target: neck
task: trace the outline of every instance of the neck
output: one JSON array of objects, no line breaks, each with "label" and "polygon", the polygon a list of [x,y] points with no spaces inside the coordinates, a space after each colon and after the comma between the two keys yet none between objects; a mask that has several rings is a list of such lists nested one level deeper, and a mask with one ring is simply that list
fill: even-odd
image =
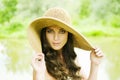
[{"label": "neck", "polygon": [[58,55],[59,54],[62,54],[62,50],[57,50]]},{"label": "neck", "polygon": [[63,60],[62,50],[58,50],[57,52],[59,55],[61,60],[62,58]]},{"label": "neck", "polygon": [[61,49],[60,51],[58,51],[60,62],[64,64],[65,66],[65,62],[64,57]]}]

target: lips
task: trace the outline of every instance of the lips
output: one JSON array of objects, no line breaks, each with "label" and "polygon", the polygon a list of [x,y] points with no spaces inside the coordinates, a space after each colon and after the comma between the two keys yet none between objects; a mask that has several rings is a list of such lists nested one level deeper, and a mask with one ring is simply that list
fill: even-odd
[{"label": "lips", "polygon": [[55,42],[53,42],[54,47],[55,46],[57,46],[61,43]]}]

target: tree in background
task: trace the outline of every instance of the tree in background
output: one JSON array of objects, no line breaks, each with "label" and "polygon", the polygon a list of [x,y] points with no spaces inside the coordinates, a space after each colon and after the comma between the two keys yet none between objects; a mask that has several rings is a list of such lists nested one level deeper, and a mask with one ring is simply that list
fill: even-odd
[{"label": "tree in background", "polygon": [[0,23],[4,23],[8,21],[10,21],[11,18],[14,17],[16,10],[17,0],[2,0],[0,3],[0,9],[1,7],[0,12]]},{"label": "tree in background", "polygon": [[[12,32],[24,29],[28,26],[25,25],[30,23],[28,22],[35,18],[42,16],[42,13],[46,10],[51,7],[55,7],[56,6],[61,7],[65,9],[69,12],[72,17],[73,23],[76,26],[95,26],[100,25],[104,27],[108,26],[110,27],[119,28],[120,26],[120,5],[120,0],[75,0],[77,1],[71,0],[63,0],[59,1],[55,0],[1,0],[0,3],[0,24],[1,22],[0,28],[2,28],[1,31],[4,35],[4,31],[8,31],[8,29],[11,34]],[[9,27],[10,28],[2,27],[5,26]],[[4,25],[5,22],[7,22],[7,26],[6,24]],[[18,26],[19,25],[21,26]]]}]

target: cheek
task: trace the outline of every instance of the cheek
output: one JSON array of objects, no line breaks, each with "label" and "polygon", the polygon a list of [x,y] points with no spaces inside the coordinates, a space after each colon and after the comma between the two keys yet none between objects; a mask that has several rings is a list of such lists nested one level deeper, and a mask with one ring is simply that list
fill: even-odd
[{"label": "cheek", "polygon": [[52,38],[52,36],[48,34],[46,34],[46,38],[49,44],[51,42]]},{"label": "cheek", "polygon": [[68,35],[66,33],[66,35],[62,37],[62,40],[65,45],[68,39]]}]

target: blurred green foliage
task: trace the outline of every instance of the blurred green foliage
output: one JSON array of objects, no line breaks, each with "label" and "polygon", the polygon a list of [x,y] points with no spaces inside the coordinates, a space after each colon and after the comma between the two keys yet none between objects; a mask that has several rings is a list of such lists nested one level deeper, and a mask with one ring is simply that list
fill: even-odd
[{"label": "blurred green foliage", "polygon": [[79,14],[80,18],[85,18],[89,17],[91,9],[90,6],[90,1],[88,0],[83,0],[81,1],[82,3],[80,7],[82,8],[79,10]]},{"label": "blurred green foliage", "polygon": [[0,38],[14,38],[12,37],[19,38],[24,38],[26,36],[25,33],[25,27],[23,26],[24,25],[19,22],[12,22],[10,23],[9,24],[9,25],[2,26],[0,30]]},{"label": "blurred green foliage", "polygon": [[[87,29],[88,35],[95,36],[99,36],[103,35],[104,36],[109,35],[110,37],[111,33],[103,33],[107,30],[103,29],[100,29],[100,28],[104,28],[106,27],[111,29],[111,32],[113,28],[119,28],[120,28],[120,5],[120,1],[118,0],[75,0],[77,1],[71,0],[69,1],[65,0],[61,0],[60,2],[56,0],[1,0],[0,3],[0,30],[1,34],[0,35],[1,38],[6,37],[8,36],[6,35],[10,35],[13,33],[18,32],[22,30],[25,32],[25,30],[27,27],[30,21],[35,18],[42,16],[42,15],[46,9],[47,10],[48,8],[58,6],[64,8],[69,12],[72,17],[73,21],[73,25],[80,27],[79,29],[82,31],[83,27],[90,26],[96,26],[99,30],[96,31],[96,30],[92,28],[93,30],[89,29],[91,30]],[[120,32],[116,29],[117,33],[119,33]],[[20,37],[22,34],[26,34],[25,33],[21,33]],[[99,25],[103,26],[99,28],[99,26]]]},{"label": "blurred green foliage", "polygon": [[111,18],[111,22],[110,22],[112,27],[119,28],[120,28],[120,16],[119,15],[115,15],[113,18],[112,20]]},{"label": "blurred green foliage", "polygon": [[7,22],[9,22],[12,18],[13,16],[14,18],[15,13],[17,9],[16,10],[17,0],[1,0],[0,7],[0,22],[1,24]]}]

